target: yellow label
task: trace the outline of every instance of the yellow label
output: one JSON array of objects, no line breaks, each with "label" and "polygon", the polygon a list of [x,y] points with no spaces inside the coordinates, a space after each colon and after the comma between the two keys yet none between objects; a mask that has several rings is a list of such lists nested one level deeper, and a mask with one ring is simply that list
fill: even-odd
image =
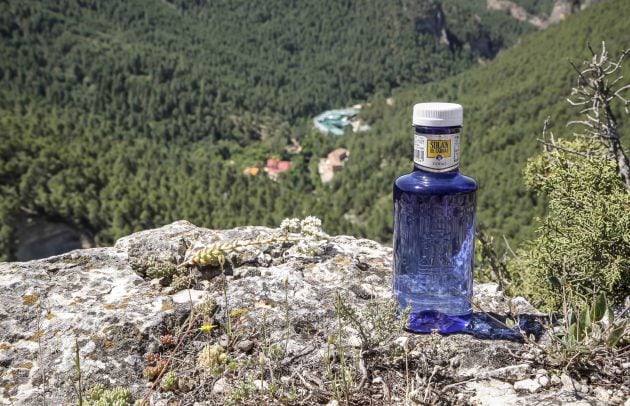
[{"label": "yellow label", "polygon": [[442,158],[451,157],[451,140],[450,139],[446,140],[428,140],[428,145],[427,158],[436,158],[439,154]]}]

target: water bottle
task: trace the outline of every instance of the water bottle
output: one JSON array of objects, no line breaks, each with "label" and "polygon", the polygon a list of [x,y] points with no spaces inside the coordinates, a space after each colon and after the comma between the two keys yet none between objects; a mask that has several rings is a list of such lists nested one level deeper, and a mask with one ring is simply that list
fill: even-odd
[{"label": "water bottle", "polygon": [[466,329],[472,313],[472,297],[476,211],[476,181],[461,174],[458,168],[460,155],[460,139],[463,122],[463,109],[461,105],[452,103],[418,103],[413,110],[414,146],[414,167],[412,172],[396,179],[393,188],[394,211],[393,264],[393,290],[401,311],[408,315],[408,329],[415,332],[428,333],[436,330],[442,333],[452,333]]}]

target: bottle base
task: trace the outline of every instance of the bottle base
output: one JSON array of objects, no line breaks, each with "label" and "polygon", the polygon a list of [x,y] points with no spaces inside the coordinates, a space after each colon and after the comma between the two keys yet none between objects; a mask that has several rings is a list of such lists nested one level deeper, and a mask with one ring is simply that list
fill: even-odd
[{"label": "bottle base", "polygon": [[407,330],[418,333],[430,333],[436,330],[440,333],[447,334],[459,332],[465,329],[471,321],[471,313],[462,315],[449,315],[433,310],[409,313]]}]

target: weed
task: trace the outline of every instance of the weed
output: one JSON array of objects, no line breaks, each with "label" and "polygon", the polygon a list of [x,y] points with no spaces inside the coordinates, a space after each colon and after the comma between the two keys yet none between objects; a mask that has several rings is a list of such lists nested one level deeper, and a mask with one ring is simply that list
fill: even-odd
[{"label": "weed", "polygon": [[218,376],[225,370],[225,366],[229,361],[228,355],[226,353],[224,348],[219,345],[207,345],[199,354],[197,360],[197,366],[210,371],[214,376]]},{"label": "weed", "polygon": [[621,343],[628,340],[628,319],[623,317],[628,308],[616,318],[605,294],[602,292],[590,306],[586,306],[581,309],[573,309],[565,307],[565,313],[562,326],[556,334],[552,335],[552,339],[546,349],[549,358],[553,363],[566,371],[586,366],[604,353],[611,352]]},{"label": "weed", "polygon": [[85,401],[86,406],[122,406],[133,405],[134,403],[133,397],[129,389],[119,387],[111,389],[106,389],[104,385],[97,384],[87,391]]},{"label": "weed", "polygon": [[163,377],[160,383],[161,388],[165,391],[175,391],[177,388],[177,374],[173,371],[171,371],[166,374]]}]

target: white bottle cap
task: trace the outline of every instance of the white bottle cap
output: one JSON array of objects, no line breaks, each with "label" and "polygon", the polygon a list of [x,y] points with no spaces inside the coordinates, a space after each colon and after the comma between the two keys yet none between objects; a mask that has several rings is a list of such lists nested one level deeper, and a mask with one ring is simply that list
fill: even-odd
[{"label": "white bottle cap", "polygon": [[461,126],[463,123],[463,108],[460,104],[450,103],[430,102],[432,103],[420,103],[414,105],[413,114],[413,125],[435,127],[440,127]]}]

